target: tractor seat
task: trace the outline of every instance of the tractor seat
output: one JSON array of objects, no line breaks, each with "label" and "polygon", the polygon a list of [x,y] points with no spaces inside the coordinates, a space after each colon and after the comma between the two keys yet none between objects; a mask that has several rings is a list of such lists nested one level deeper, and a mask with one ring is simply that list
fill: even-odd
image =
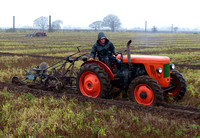
[{"label": "tractor seat", "polygon": [[31,68],[31,70],[36,71],[44,71],[42,69],[36,68]]},{"label": "tractor seat", "polygon": [[32,68],[33,71],[44,71],[48,69],[48,64],[46,62],[42,62],[39,66],[38,68]]}]

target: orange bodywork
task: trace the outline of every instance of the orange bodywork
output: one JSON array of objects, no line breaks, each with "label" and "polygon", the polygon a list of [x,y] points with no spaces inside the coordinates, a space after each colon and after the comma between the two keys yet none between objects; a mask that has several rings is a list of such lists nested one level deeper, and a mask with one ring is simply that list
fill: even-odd
[{"label": "orange bodywork", "polygon": [[[168,87],[170,83],[170,76],[166,77],[164,77],[164,72],[163,72],[159,74],[156,71],[156,69],[159,67],[163,69],[161,70],[164,70],[163,67],[164,64],[169,64],[170,62],[170,61],[169,57],[163,56],[158,56],[140,55],[131,55],[131,63],[142,64],[143,64],[148,75],[158,81],[158,84],[160,84],[162,88],[163,87]],[[107,65],[100,61],[92,60],[91,60],[84,62],[81,66],[85,65],[83,64],[92,63],[97,64],[104,68],[108,74],[111,80],[114,80],[114,76],[112,72]],[[128,63],[128,60],[127,55],[124,55],[123,58],[123,63]],[[121,56],[122,55],[118,54],[117,58],[121,60]]]},{"label": "orange bodywork", "polygon": [[[146,71],[150,77],[151,77],[158,81],[158,82],[161,86],[162,87],[168,87],[170,83],[170,76],[165,78],[164,79],[164,74],[163,72],[160,74],[157,73],[156,70],[158,67],[162,68],[162,70],[164,70],[163,67],[164,64],[169,64],[170,62],[170,61],[169,57],[163,56],[157,56],[141,55],[131,55],[131,63],[134,63],[143,64],[146,70]],[[127,55],[124,55],[123,58],[123,63],[128,63],[128,60]],[[118,54],[117,58],[121,60],[121,56],[122,55]]]}]

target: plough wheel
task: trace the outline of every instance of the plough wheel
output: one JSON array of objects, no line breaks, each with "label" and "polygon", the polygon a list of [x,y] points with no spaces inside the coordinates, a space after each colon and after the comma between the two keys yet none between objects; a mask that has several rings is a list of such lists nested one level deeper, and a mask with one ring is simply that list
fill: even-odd
[{"label": "plough wheel", "polygon": [[61,86],[62,86],[60,82],[56,77],[50,76],[45,80],[45,87],[48,91],[49,90],[57,92],[60,92],[61,90]]}]

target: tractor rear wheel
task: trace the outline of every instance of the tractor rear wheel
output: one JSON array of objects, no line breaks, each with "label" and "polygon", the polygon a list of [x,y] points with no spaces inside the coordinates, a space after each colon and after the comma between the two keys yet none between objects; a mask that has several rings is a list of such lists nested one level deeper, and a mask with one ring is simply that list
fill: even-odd
[{"label": "tractor rear wheel", "polygon": [[169,97],[174,97],[172,98],[176,101],[182,100],[185,95],[187,90],[187,86],[184,78],[181,73],[180,74],[177,70],[173,70],[171,74],[170,73],[171,81],[170,83],[176,86],[175,89],[174,89],[170,92],[169,92],[165,94]]},{"label": "tractor rear wheel", "polygon": [[132,81],[129,86],[129,99],[132,101],[142,105],[148,106],[152,106],[157,105],[163,101],[163,93],[160,86],[157,81],[152,78],[148,76],[140,76],[132,80]]},{"label": "tractor rear wheel", "polygon": [[85,96],[95,98],[108,98],[110,97],[110,93],[111,87],[110,79],[107,72],[101,67],[99,65],[93,64],[84,64],[80,69],[77,74],[77,88],[80,94],[81,93]]}]

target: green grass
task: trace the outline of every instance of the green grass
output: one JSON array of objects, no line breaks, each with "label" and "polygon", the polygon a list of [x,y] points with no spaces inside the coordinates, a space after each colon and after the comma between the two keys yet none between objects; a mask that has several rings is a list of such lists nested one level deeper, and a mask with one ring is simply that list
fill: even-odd
[{"label": "green grass", "polygon": [[[53,97],[47,97],[37,98],[33,95],[29,93],[25,94],[18,92],[9,92],[5,87],[0,93],[0,136],[7,137],[88,137],[200,137],[200,125],[190,121],[179,118],[173,119],[166,116],[160,116],[159,114],[153,115],[149,113],[137,112],[125,108],[109,107],[105,105],[100,105],[90,102],[81,102],[76,99],[67,99],[64,97],[57,99]],[[133,33],[105,32],[106,36],[113,42],[118,51],[126,49],[126,42],[130,39],[134,41],[131,45],[131,53],[141,52],[152,55],[166,56],[170,57],[171,62],[178,64],[200,65],[199,54],[200,56],[200,35],[186,34],[138,33]],[[0,52],[4,52],[22,54],[27,54],[43,56],[50,56],[65,57],[76,52],[76,46],[81,46],[82,53],[86,52],[90,52],[92,46],[96,41],[98,32],[60,32],[48,33],[46,38],[31,38],[25,37],[26,33],[21,32],[11,33],[0,32]],[[42,62],[46,62],[50,65],[60,60],[56,59],[39,58],[28,56],[10,56],[0,55],[0,81],[6,82],[10,82],[13,76],[24,77],[24,71],[36,66]],[[200,108],[200,69],[194,69],[176,67],[182,73],[186,80],[188,90],[183,100],[179,104],[187,105]],[[76,62],[76,70],[78,70],[83,61]]]},{"label": "green grass", "polygon": [[1,102],[0,107],[0,135],[7,137],[58,137],[62,136],[73,137],[131,137],[135,136],[144,137],[146,136],[151,137],[174,137],[185,136],[183,137],[192,136],[200,136],[200,126],[192,122],[186,121],[183,119],[178,119],[172,120],[167,117],[162,117],[158,115],[153,116],[149,113],[144,113],[136,112],[129,110],[121,108],[117,108],[116,106],[108,107],[104,105],[98,105],[94,103],[90,102],[81,102],[75,99],[67,99],[63,97],[59,99],[55,99],[54,97],[49,97],[35,98],[32,94],[12,93],[6,91],[0,92],[0,98]]}]

